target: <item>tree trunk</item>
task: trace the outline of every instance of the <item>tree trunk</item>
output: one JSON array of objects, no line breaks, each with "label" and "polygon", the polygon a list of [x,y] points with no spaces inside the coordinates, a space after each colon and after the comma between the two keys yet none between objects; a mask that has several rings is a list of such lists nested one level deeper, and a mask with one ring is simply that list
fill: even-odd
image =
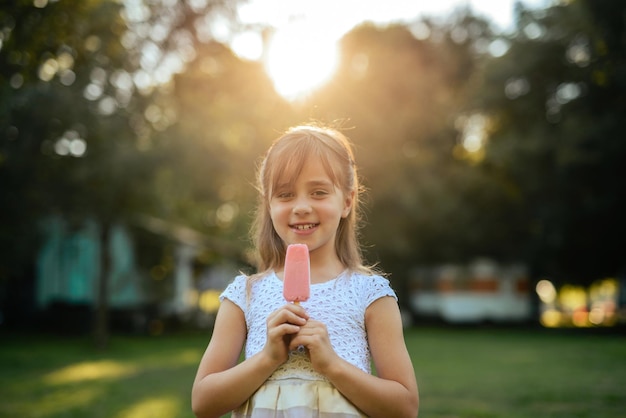
[{"label": "tree trunk", "polygon": [[109,305],[108,284],[110,273],[110,268],[111,264],[109,247],[111,223],[108,220],[101,223],[100,237],[101,255],[101,266],[98,279],[95,306],[93,333],[94,341],[96,348],[103,350],[107,348],[109,340]]}]

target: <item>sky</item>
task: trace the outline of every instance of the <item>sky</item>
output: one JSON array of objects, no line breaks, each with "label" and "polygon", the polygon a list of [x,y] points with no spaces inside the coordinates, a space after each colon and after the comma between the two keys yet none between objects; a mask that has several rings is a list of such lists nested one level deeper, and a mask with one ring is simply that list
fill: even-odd
[{"label": "sky", "polygon": [[[308,20],[330,32],[337,33],[339,37],[360,23],[366,21],[371,21],[377,23],[384,23],[413,20],[423,15],[434,16],[448,14],[456,8],[468,5],[478,14],[487,16],[502,29],[511,28],[513,21],[514,0],[382,0],[250,0],[240,8],[240,16],[244,21],[269,23],[273,26],[280,27],[294,20]],[[524,0],[521,2],[530,7],[537,7],[547,4],[550,0]]]},{"label": "sky", "polygon": [[[421,17],[445,17],[458,8],[469,6],[475,14],[485,16],[504,32],[513,28],[515,0],[323,0],[247,0],[238,9],[239,19],[244,23],[275,27],[271,41],[265,47],[257,30],[238,34],[234,39],[229,39],[232,49],[241,57],[255,60],[265,54],[265,66],[278,92],[287,98],[294,98],[319,86],[333,74],[337,61],[337,42],[354,27],[366,21],[381,24],[414,21]],[[546,5],[552,0],[521,0],[528,7],[534,8]]]}]

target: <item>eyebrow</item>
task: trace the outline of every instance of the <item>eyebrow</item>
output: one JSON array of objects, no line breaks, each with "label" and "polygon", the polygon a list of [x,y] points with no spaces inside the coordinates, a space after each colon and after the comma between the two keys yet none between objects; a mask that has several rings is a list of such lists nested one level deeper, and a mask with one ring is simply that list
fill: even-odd
[{"label": "eyebrow", "polygon": [[307,186],[330,186],[334,187],[334,185],[332,181],[328,180],[314,180],[307,182]]},{"label": "eyebrow", "polygon": [[[332,181],[328,180],[312,180],[306,183],[306,187],[330,187],[335,188],[336,186]],[[291,188],[296,183],[293,181],[289,182],[285,182],[277,184],[273,189],[272,195],[280,191]]]}]

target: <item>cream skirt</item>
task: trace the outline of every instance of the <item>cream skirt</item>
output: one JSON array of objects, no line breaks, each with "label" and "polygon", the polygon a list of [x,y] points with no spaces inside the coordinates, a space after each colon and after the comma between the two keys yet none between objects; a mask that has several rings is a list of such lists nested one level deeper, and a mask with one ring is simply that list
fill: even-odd
[{"label": "cream skirt", "polygon": [[312,381],[299,379],[269,380],[258,389],[249,400],[231,414],[233,418],[342,418],[366,417],[336,389],[330,383],[323,381]]}]

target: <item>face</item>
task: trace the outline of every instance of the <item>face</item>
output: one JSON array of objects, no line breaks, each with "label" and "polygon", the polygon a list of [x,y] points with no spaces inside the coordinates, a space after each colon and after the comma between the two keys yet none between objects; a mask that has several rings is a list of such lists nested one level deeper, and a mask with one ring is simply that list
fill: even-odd
[{"label": "face", "polygon": [[340,220],[350,213],[353,195],[347,196],[334,185],[320,161],[307,161],[295,182],[291,184],[283,183],[279,184],[270,199],[270,214],[274,228],[279,236],[286,244],[301,243],[307,244],[312,257],[322,255],[335,255],[335,237]]}]

